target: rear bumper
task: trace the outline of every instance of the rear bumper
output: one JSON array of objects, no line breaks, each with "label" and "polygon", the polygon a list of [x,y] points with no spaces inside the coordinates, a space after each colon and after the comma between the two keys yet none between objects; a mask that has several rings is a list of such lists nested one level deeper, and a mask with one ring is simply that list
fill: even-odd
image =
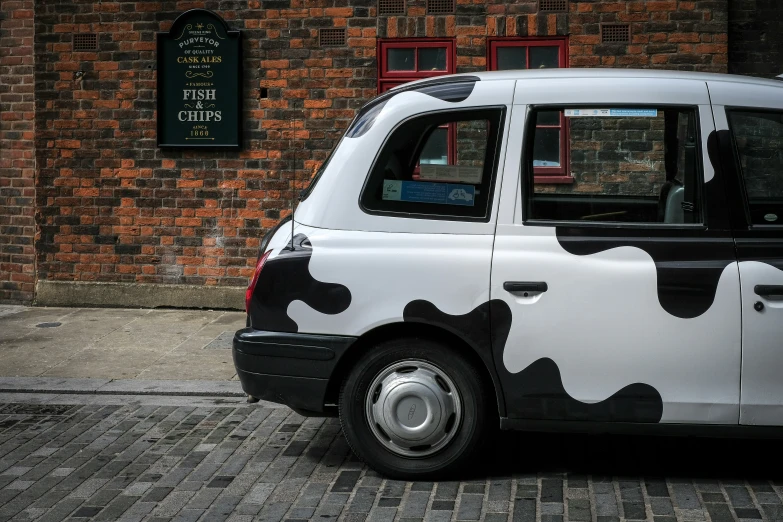
[{"label": "rear bumper", "polygon": [[247,394],[262,400],[284,404],[300,412],[308,414],[323,414],[329,382],[341,357],[357,338],[351,337],[260,331],[248,327],[236,332],[233,341],[233,360],[243,389]]}]

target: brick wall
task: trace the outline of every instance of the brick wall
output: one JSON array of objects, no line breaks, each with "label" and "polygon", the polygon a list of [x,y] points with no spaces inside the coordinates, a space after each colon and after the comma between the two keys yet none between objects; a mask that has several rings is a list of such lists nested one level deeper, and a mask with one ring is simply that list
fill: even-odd
[{"label": "brick wall", "polygon": [[[246,285],[263,229],[273,226],[290,206],[292,157],[296,153],[302,157],[302,139],[311,138],[315,150],[328,148],[333,132],[317,122],[308,130],[303,130],[303,103],[306,95],[295,76],[315,64],[290,68],[284,76],[268,83],[271,97],[260,100],[260,71],[272,60],[287,60],[277,42],[279,24],[268,18],[281,16],[274,6],[280,1],[258,2],[96,2],[81,0],[70,2],[36,2],[36,40],[38,195],[37,202],[41,216],[38,255],[40,279],[174,283],[239,286]],[[192,7],[209,7],[219,12],[233,29],[244,29],[244,148],[243,152],[159,151],[155,139],[155,32],[168,30],[177,15]],[[96,32],[99,40],[98,52],[74,52],[71,41],[73,32]]]},{"label": "brick wall", "polygon": [[[727,35],[728,13],[725,1],[640,0],[621,2],[605,0],[578,2],[572,1],[569,19],[570,43],[570,63],[572,67],[613,67],[658,68],[711,72],[727,72]],[[631,45],[621,44],[600,44],[601,23],[630,23],[631,35]]]},{"label": "brick wall", "polygon": [[[536,0],[458,1],[455,15],[427,15],[426,0],[408,0],[406,16],[377,16],[377,0],[63,1],[35,0],[37,206],[40,231],[37,253],[39,279],[244,286],[251,271],[263,232],[289,212],[294,173],[298,190],[327,154],[358,108],[376,92],[375,38],[447,37],[456,39],[458,72],[485,71],[487,36],[569,36],[571,66],[653,67],[726,71],[726,4],[718,1],[570,1],[568,13],[538,14]],[[155,145],[155,32],[167,30],[180,12],[193,7],[211,8],[225,19],[231,28],[244,30],[244,146],[242,152],[162,151]],[[600,45],[600,23],[631,22],[632,45]],[[319,28],[345,27],[347,40],[344,47],[318,47]],[[98,33],[98,52],[73,52],[73,32]]]},{"label": "brick wall", "polygon": [[729,71],[733,74],[740,74],[767,77],[774,77],[783,73],[783,8],[779,0],[729,0],[730,21],[729,26]]},{"label": "brick wall", "polygon": [[32,300],[34,289],[34,246],[35,224],[34,220],[35,174],[34,135],[33,34],[33,0],[18,1],[4,0],[0,6],[0,124],[0,303],[11,302],[28,302]]}]

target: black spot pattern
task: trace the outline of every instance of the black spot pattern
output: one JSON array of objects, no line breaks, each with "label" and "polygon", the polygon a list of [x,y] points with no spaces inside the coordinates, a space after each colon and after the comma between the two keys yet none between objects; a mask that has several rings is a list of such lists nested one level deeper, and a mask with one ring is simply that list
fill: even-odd
[{"label": "black spot pattern", "polygon": [[548,358],[539,359],[519,373],[509,373],[503,363],[503,355],[512,323],[512,313],[507,303],[501,300],[492,300],[463,315],[450,315],[439,310],[433,303],[423,300],[409,302],[402,314],[406,322],[420,322],[435,325],[459,335],[471,344],[480,355],[491,353],[495,363],[495,367],[504,393],[508,417],[529,419],[607,422],[630,422],[659,423],[664,409],[661,395],[651,386],[639,383],[628,385],[602,402],[590,404],[583,403],[569,396],[563,385],[560,372],[555,362]]},{"label": "black spot pattern", "polygon": [[727,210],[726,191],[724,181],[721,177],[721,162],[719,158],[718,136],[713,131],[707,138],[707,155],[715,170],[714,177],[703,185],[703,203],[708,226],[704,228],[638,228],[624,227],[610,228],[557,226],[557,239],[563,249],[574,255],[585,256],[624,246],[636,247],[646,252],[653,259],[657,274],[657,292],[661,307],[671,315],[684,319],[695,318],[707,312],[714,302],[719,280],[726,266],[736,261],[734,243]]},{"label": "black spot pattern", "polygon": [[563,249],[574,255],[585,256],[625,246],[636,247],[649,254],[655,265],[657,276],[657,291],[660,306],[673,316],[685,319],[695,318],[705,313],[713,305],[719,280],[726,266],[735,261],[733,246],[729,238],[712,240],[687,237],[653,237],[627,236],[627,230],[617,229],[593,229],[557,227],[557,239]]},{"label": "black spot pattern", "polygon": [[345,311],[351,303],[351,294],[348,288],[341,284],[321,282],[313,278],[308,270],[313,248],[305,234],[297,234],[294,238],[275,258],[267,260],[262,270],[251,300],[249,314],[253,329],[280,332],[298,332],[298,325],[286,313],[291,302],[299,299],[315,310],[324,314],[334,315]]},{"label": "black spot pattern", "polygon": [[404,92],[419,92],[448,102],[457,103],[466,100],[472,92],[476,81],[481,80],[474,76],[458,76],[460,77],[438,78],[413,85],[406,86],[383,93],[370,101],[362,107],[346,132],[346,136],[350,138],[357,138],[362,136],[370,130],[385,104],[393,97]]},{"label": "black spot pattern", "polygon": [[475,81],[465,81],[457,83],[446,83],[422,87],[414,90],[415,92],[419,92],[439,99],[445,101],[455,103],[461,102],[467,99],[472,92],[475,86]]}]

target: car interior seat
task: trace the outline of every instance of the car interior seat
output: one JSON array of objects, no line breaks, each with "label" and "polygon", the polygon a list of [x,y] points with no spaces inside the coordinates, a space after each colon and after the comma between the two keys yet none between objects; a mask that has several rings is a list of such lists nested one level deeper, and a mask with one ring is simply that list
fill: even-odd
[{"label": "car interior seat", "polygon": [[685,200],[685,188],[678,180],[674,179],[664,185],[661,195],[661,200],[663,203],[663,223],[685,223],[685,218],[683,204]]}]

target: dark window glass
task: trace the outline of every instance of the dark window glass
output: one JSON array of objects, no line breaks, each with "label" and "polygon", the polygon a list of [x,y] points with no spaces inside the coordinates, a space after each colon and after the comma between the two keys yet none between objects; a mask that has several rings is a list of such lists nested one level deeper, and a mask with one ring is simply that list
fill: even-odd
[{"label": "dark window glass", "polygon": [[415,71],[415,49],[411,48],[391,48],[387,50],[387,69],[390,71]]},{"label": "dark window glass", "polygon": [[534,46],[530,48],[530,69],[557,68],[559,67],[559,47],[548,47]]},{"label": "dark window glass", "polygon": [[444,165],[448,164],[448,136],[449,132],[448,127],[439,127],[432,132],[423,149],[420,158],[419,164],[439,164]]},{"label": "dark window glass", "polygon": [[527,69],[527,47],[499,47],[497,50],[497,70]]},{"label": "dark window glass", "polygon": [[[386,212],[407,217],[422,217],[433,216],[443,219],[465,219],[486,220],[489,216],[504,112],[502,108],[434,113],[411,119],[403,123],[387,138],[370,173],[361,197],[363,209],[372,212]],[[449,143],[450,129],[454,129],[453,145]]]},{"label": "dark window glass", "polygon": [[[529,127],[525,157],[527,188],[527,219],[553,221],[644,223],[688,224],[701,223],[701,167],[696,110],[641,107],[584,107],[554,111],[550,108],[533,111]],[[557,185],[532,184],[531,179],[534,168],[560,163],[565,159],[574,179],[574,183]],[[553,112],[568,122],[569,131],[562,135],[557,127],[542,126],[540,122],[554,123]],[[567,136],[569,155],[563,156],[560,136]]]},{"label": "dark window glass", "polygon": [[783,111],[728,110],[730,126],[734,139],[749,205],[751,221],[754,225],[783,224]]},{"label": "dark window glass", "polygon": [[537,113],[537,120],[536,124],[539,126],[559,126],[561,121],[561,113],[557,111],[542,111]]},{"label": "dark window glass", "polygon": [[446,49],[443,47],[426,47],[418,49],[418,71],[446,71]]}]

